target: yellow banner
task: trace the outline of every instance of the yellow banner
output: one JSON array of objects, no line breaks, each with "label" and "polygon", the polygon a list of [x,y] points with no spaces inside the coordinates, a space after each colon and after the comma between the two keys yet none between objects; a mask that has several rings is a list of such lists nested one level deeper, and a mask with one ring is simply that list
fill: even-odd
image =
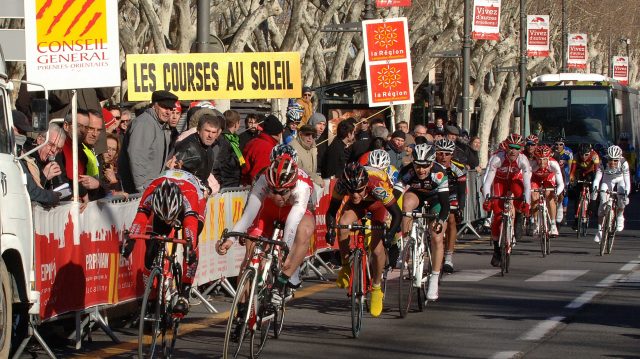
[{"label": "yellow banner", "polygon": [[180,100],[233,99],[297,98],[301,96],[301,66],[299,52],[275,52],[273,53],[205,53],[183,54],[147,54],[127,55],[128,101],[150,101],[152,92],[158,90],[167,90],[177,95]]}]

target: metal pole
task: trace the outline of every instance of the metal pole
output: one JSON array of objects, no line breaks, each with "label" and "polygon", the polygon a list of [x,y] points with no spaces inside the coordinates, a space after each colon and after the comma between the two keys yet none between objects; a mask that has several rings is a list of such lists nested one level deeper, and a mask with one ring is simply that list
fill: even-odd
[{"label": "metal pole", "polygon": [[471,0],[464,0],[464,28],[463,51],[463,84],[462,88],[463,94],[462,93],[463,101],[463,129],[470,131],[470,65],[471,35],[471,19],[470,15],[471,7]]},{"label": "metal pole", "polygon": [[363,17],[364,20],[368,20],[375,19],[375,12],[374,10],[375,8],[373,0],[365,0],[365,5]]},{"label": "metal pole", "polygon": [[608,67],[607,71],[608,77],[612,77],[612,49],[611,36],[609,33],[608,52]]},{"label": "metal pole", "polygon": [[525,134],[525,126],[524,119],[526,91],[527,67],[527,51],[526,47],[527,39],[527,26],[526,19],[527,21],[526,8],[526,0],[520,0],[520,71],[520,96],[522,100],[520,102],[520,133]]},{"label": "metal pole", "polygon": [[562,57],[562,67],[561,72],[567,72],[567,62],[568,34],[566,14],[567,10],[566,5],[567,0],[562,0]]},{"label": "metal pole", "polygon": [[209,40],[210,13],[210,0],[197,0],[197,37],[196,41],[198,53],[203,53],[207,52]]}]

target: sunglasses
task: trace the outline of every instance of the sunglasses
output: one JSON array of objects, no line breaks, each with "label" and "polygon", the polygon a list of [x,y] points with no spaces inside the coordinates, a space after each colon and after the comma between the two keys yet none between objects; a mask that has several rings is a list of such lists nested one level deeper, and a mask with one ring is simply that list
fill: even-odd
[{"label": "sunglasses", "polygon": [[432,166],[432,162],[427,162],[424,164],[420,164],[414,163],[415,168],[418,169],[427,169]]},{"label": "sunglasses", "polygon": [[272,194],[277,195],[284,196],[290,193],[291,191],[290,189],[286,189],[278,190],[271,188],[270,190]]},{"label": "sunglasses", "polygon": [[366,186],[364,186],[357,189],[348,191],[352,194],[358,194],[364,192],[366,188]]},{"label": "sunglasses", "polygon": [[557,146],[564,146],[564,143],[558,142],[554,144]]},{"label": "sunglasses", "polygon": [[616,163],[620,162],[619,161],[619,159],[610,159],[609,162]]},{"label": "sunglasses", "polygon": [[303,97],[312,97],[312,94],[310,93],[307,93],[303,94]]},{"label": "sunglasses", "polygon": [[521,148],[521,146],[516,144],[510,144],[508,147],[511,149],[520,150]]},{"label": "sunglasses", "polygon": [[451,157],[452,155],[452,153],[446,152],[438,152],[435,154],[440,155],[447,157]]}]

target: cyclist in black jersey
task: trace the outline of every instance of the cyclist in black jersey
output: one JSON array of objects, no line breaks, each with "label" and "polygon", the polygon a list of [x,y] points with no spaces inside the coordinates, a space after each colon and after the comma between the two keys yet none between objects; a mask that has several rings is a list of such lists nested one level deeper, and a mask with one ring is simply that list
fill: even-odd
[{"label": "cyclist in black jersey", "polygon": [[[394,194],[404,193],[402,206],[403,212],[410,212],[424,205],[428,206],[429,213],[438,213],[438,219],[429,223],[431,239],[431,252],[434,257],[432,275],[436,278],[440,273],[444,251],[443,241],[444,231],[449,214],[449,186],[445,168],[441,165],[435,162],[436,156],[435,148],[431,145],[425,144],[420,144],[415,146],[413,153],[413,162],[403,168],[400,174],[398,183],[394,187]],[[438,280],[430,280],[427,295],[428,300],[438,300]],[[404,217],[402,223],[403,236],[408,236],[410,232],[412,221],[411,217]]]}]

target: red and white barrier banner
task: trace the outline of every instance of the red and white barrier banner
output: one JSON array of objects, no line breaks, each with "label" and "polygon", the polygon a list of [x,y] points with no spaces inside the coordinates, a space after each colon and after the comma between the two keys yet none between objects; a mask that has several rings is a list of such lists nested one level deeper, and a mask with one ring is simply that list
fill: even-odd
[{"label": "red and white barrier banner", "polygon": [[372,107],[396,104],[409,104],[414,102],[408,30],[407,18],[393,18],[391,19],[380,19],[363,21],[363,35],[365,51],[365,62],[367,77],[369,106]]},{"label": "red and white barrier banner", "polygon": [[534,57],[549,57],[550,35],[549,31],[550,29],[549,15],[527,15],[527,56]]},{"label": "red and white barrier banner", "polygon": [[569,34],[568,43],[568,60],[567,64],[568,68],[585,69],[587,68],[588,54],[588,39],[587,34],[583,33],[577,34]]},{"label": "red and white barrier banner", "polygon": [[500,20],[501,0],[474,0],[472,30],[472,38],[476,40],[493,40],[497,41],[500,40],[499,28]]},{"label": "red and white barrier banner", "polygon": [[619,82],[624,85],[628,85],[629,65],[628,57],[624,56],[617,56],[612,58],[613,70],[613,78]]},{"label": "red and white barrier banner", "polygon": [[411,6],[411,0],[376,0],[376,6],[377,8],[388,7],[407,7]]}]

